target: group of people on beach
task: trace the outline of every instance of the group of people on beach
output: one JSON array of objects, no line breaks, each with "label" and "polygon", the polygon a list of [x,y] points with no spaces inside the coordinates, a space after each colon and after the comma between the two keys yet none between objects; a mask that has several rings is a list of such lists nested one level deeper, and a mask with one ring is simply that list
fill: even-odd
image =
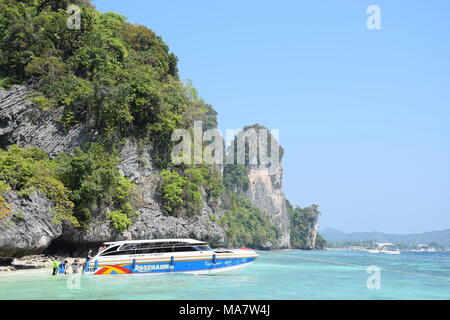
[{"label": "group of people on beach", "polygon": [[73,274],[79,273],[84,271],[86,264],[87,266],[92,258],[92,250],[89,250],[88,254],[84,263],[80,263],[80,259],[75,259],[69,266],[69,262],[66,260],[60,262],[57,260],[53,260],[52,262],[53,276],[60,274],[69,274],[71,269]]}]

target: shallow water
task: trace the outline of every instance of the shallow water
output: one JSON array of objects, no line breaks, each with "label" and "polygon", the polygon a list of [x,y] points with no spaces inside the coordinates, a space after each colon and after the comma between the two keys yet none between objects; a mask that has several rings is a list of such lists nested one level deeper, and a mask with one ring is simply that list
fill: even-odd
[{"label": "shallow water", "polygon": [[[21,272],[0,274],[0,299],[450,299],[450,253],[404,253],[397,255],[374,254],[352,251],[328,251],[316,252],[294,251],[276,251],[272,252],[259,252],[260,258],[253,264],[238,273],[206,276],[186,275],[182,274],[152,275],[82,276],[76,277],[66,275],[53,277],[46,271]],[[375,275],[367,272],[367,266],[376,266],[380,268],[379,289],[369,289],[367,285],[368,278]]]}]

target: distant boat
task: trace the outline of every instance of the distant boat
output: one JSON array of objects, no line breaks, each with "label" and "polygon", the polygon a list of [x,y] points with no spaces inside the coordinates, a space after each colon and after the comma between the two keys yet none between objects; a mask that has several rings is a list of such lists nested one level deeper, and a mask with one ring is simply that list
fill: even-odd
[{"label": "distant boat", "polygon": [[391,243],[377,243],[378,247],[379,248],[373,249],[367,249],[367,252],[372,253],[381,253],[394,255],[399,254],[401,253],[399,249],[393,248],[392,249],[393,244]]},{"label": "distant boat", "polygon": [[418,245],[419,249],[414,249],[410,251],[415,252],[437,252],[436,248],[432,247],[429,247],[425,245]]}]

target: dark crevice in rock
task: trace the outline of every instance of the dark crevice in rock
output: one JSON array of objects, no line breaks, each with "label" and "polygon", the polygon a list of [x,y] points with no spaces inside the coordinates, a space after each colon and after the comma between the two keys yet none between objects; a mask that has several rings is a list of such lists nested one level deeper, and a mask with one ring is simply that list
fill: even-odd
[{"label": "dark crevice in rock", "polygon": [[90,249],[93,249],[94,254],[98,252],[98,248],[102,246],[102,242],[94,243],[77,243],[70,241],[65,240],[61,238],[58,238],[53,240],[49,246],[42,252],[47,255],[51,255],[75,257],[86,257]]}]

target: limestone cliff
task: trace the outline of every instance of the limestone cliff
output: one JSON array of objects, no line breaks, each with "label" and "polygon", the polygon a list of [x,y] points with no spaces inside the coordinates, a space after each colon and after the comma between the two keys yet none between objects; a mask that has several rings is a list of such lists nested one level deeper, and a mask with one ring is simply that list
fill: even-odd
[{"label": "limestone cliff", "polygon": [[248,197],[254,205],[270,215],[274,224],[281,230],[281,235],[277,244],[273,244],[273,247],[278,248],[286,248],[290,247],[290,242],[289,219],[286,204],[286,200],[284,195],[282,182],[283,174],[282,166],[280,165],[275,173],[271,174],[266,168],[256,167],[251,167],[248,175],[249,181],[249,186],[246,193]]},{"label": "limestone cliff", "polygon": [[54,221],[52,212],[53,204],[44,195],[39,192],[35,192],[29,196],[20,196],[10,190],[6,195],[5,199],[11,206],[12,213],[0,221],[0,257],[7,257],[18,256],[40,252],[47,248],[51,242],[62,234],[62,228],[61,224]]},{"label": "limestone cliff", "polygon": [[4,148],[12,144],[17,144],[21,146],[37,146],[48,152],[51,156],[61,152],[69,152],[78,146],[80,146],[89,141],[95,141],[97,137],[97,132],[87,130],[85,126],[78,124],[72,127],[68,131],[64,130],[58,120],[62,113],[63,109],[62,107],[50,112],[43,112],[31,102],[27,100],[28,95],[33,89],[29,86],[21,86],[17,85],[6,91],[0,88],[0,147]]},{"label": "limestone cliff", "polygon": [[[160,182],[159,171],[154,168],[151,155],[152,149],[150,145],[139,146],[133,139],[129,139],[122,147],[120,155],[121,161],[119,168],[122,173],[137,185],[142,200],[138,209],[141,213],[130,229],[135,239],[190,237],[210,241],[215,245],[225,245],[225,232],[221,226],[211,220],[210,216],[214,214],[205,202],[199,215],[190,218],[169,216],[162,206],[157,190]],[[31,91],[31,87],[15,86],[8,91],[0,89],[0,147],[5,148],[13,143],[23,147],[35,146],[41,148],[53,156],[61,152],[68,152],[88,141],[95,141],[98,135],[95,131],[89,130],[84,126],[78,124],[65,132],[57,121],[61,111],[43,112],[27,100],[27,94]],[[18,241],[36,221],[31,219],[31,210],[30,214],[26,216],[27,225],[19,225],[9,232],[0,232],[0,256],[3,248],[12,254],[29,253],[39,253],[53,242],[51,248],[58,252],[69,250],[71,254],[76,254],[90,247],[95,247],[106,241],[123,240],[119,232],[112,227],[103,212],[98,212],[92,219],[86,229],[81,229],[65,224],[59,232],[44,232],[41,239]],[[17,241],[17,250],[9,249]],[[15,232],[18,238],[13,239],[9,236]],[[41,204],[30,201],[35,207]],[[47,209],[51,208],[51,203],[47,203]],[[17,232],[23,226],[23,232]],[[41,245],[35,245],[39,240]],[[40,230],[37,224],[36,231]]]},{"label": "limestone cliff", "polygon": [[[205,195],[200,213],[193,217],[176,217],[167,213],[163,206],[159,192],[160,180],[159,170],[155,168],[152,158],[152,146],[129,138],[121,145],[119,170],[137,186],[140,201],[136,209],[140,212],[130,229],[135,239],[189,237],[210,241],[214,245],[223,246],[227,244],[226,230],[217,221],[223,214],[220,204],[212,208],[207,203]],[[31,198],[23,199],[13,194],[8,195],[25,213],[21,221],[11,216],[10,220],[17,223],[12,226],[6,219],[0,233],[0,255],[15,255],[39,253],[46,249],[53,252],[79,254],[88,248],[98,246],[103,242],[123,239],[118,231],[112,227],[104,212],[96,212],[85,229],[76,228],[68,224],[59,225],[52,222],[51,202],[38,193]],[[15,86],[7,91],[0,88],[0,147],[5,148],[12,144],[17,144],[22,147],[37,146],[48,152],[51,157],[61,152],[69,152],[87,142],[99,140],[99,133],[85,125],[78,124],[67,130],[61,127],[58,118],[61,114],[62,108],[47,112],[42,111],[26,99],[32,88],[25,86]],[[281,163],[276,171],[270,173],[267,169],[260,167],[249,167],[248,176],[249,184],[245,194],[254,206],[264,211],[281,232],[277,242],[268,244],[266,248],[291,248],[289,217],[282,185],[283,171]]]}]

